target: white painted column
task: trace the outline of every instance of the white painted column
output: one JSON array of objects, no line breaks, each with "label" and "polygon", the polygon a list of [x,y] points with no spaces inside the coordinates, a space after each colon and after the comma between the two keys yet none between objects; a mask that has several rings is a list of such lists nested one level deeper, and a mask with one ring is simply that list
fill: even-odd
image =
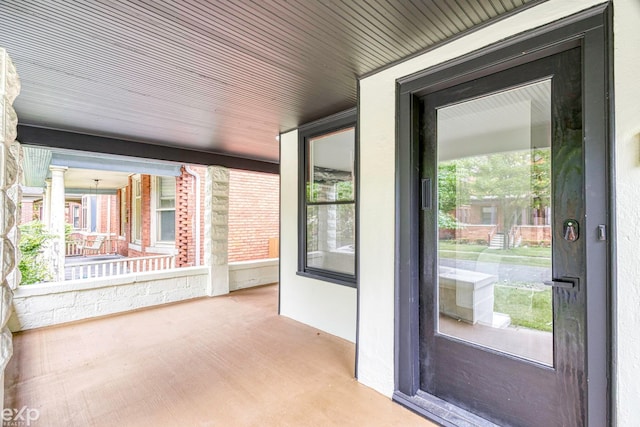
[{"label": "white painted column", "polygon": [[51,181],[51,200],[50,204],[51,208],[50,212],[51,218],[49,231],[53,236],[51,248],[52,270],[54,281],[64,281],[65,245],[65,225],[66,221],[65,210],[65,191],[64,174],[68,168],[59,166],[50,166],[52,176]]},{"label": "white painted column", "polygon": [[45,225],[47,229],[50,229],[51,221],[51,179],[48,177],[45,181],[45,185],[43,201],[43,215],[40,221]]},{"label": "white painted column", "polygon": [[205,222],[204,226],[205,242],[205,252],[204,257],[205,265],[210,266],[210,283],[207,290],[209,296],[223,295],[229,293],[228,241],[229,184],[229,173],[227,168],[216,166],[208,166],[206,173],[205,204]]},{"label": "white painted column", "polygon": [[13,102],[20,92],[20,82],[14,66],[5,50],[0,47],[0,265],[0,403],[1,407],[4,400],[4,371],[13,351],[11,333],[8,328],[7,324],[11,311],[13,290],[20,281],[20,274],[17,268],[18,262],[18,242],[17,219],[20,194],[18,177],[20,173],[20,145],[15,141],[17,134],[17,116],[12,106]]}]

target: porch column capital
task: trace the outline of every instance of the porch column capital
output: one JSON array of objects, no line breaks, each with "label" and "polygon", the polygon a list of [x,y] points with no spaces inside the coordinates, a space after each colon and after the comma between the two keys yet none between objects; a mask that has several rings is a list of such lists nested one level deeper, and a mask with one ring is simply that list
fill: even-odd
[{"label": "porch column capital", "polygon": [[52,172],[52,177],[54,173],[60,173],[64,174],[68,169],[68,167],[64,166],[50,165],[49,168]]}]

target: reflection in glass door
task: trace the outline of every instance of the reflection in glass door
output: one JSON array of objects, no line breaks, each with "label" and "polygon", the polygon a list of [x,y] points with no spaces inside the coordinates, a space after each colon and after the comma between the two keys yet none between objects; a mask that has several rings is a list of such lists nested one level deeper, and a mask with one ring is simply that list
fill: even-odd
[{"label": "reflection in glass door", "polygon": [[439,333],[462,340],[548,365],[553,365],[553,312],[552,289],[543,283],[551,280],[551,79],[540,81],[437,109],[438,279]]}]

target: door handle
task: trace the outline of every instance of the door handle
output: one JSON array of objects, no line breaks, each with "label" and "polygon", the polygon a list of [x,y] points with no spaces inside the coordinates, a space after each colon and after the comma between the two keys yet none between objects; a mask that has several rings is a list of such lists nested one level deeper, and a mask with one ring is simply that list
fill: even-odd
[{"label": "door handle", "polygon": [[545,281],[544,283],[545,285],[565,289],[577,289],[579,285],[579,278],[567,277],[562,277],[562,278],[551,280],[553,281]]}]

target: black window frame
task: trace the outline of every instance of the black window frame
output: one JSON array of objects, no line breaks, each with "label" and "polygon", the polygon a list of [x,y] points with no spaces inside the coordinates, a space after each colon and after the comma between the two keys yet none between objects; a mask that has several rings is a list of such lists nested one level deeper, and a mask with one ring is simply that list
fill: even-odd
[{"label": "black window frame", "polygon": [[[356,108],[347,110],[299,127],[298,132],[298,269],[298,275],[350,287],[357,287],[358,260],[359,206],[359,151],[357,121],[357,113]],[[309,169],[309,142],[314,139],[327,134],[349,129],[354,127],[354,198],[353,202],[355,214],[354,235],[354,275],[348,274],[307,266],[307,210],[308,206],[326,205],[328,203],[309,203],[307,199],[306,186],[309,179],[308,173]],[[335,204],[347,204],[342,201]]]}]

